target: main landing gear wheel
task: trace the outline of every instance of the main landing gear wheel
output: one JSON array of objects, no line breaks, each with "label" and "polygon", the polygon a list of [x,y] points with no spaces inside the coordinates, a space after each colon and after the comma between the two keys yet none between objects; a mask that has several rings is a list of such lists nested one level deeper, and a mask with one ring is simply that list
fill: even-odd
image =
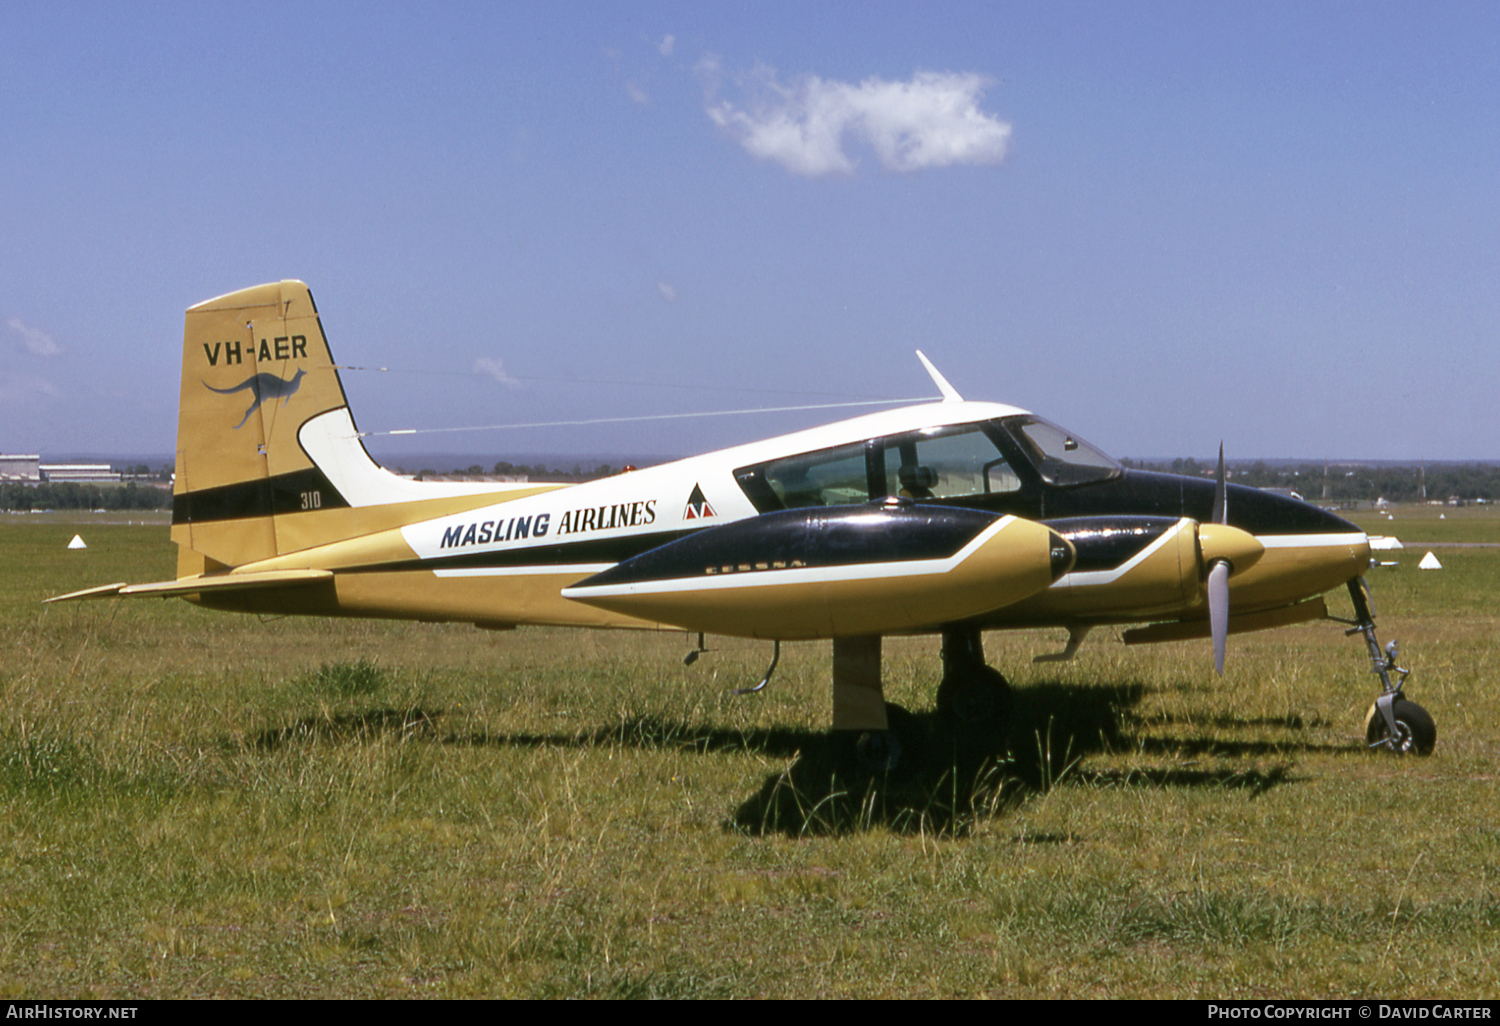
[{"label": "main landing gear wheel", "polygon": [[1003,757],[1008,749],[1012,694],[1009,683],[1003,675],[985,662],[980,632],[974,628],[960,627],[944,631],[942,644],[943,675],[936,696],[936,705],[945,746],[950,748],[954,764],[965,778],[991,760]]},{"label": "main landing gear wheel", "polygon": [[1400,754],[1430,755],[1435,748],[1436,734],[1435,724],[1429,713],[1419,705],[1404,698],[1397,698],[1392,705],[1392,712],[1396,722],[1397,732],[1394,745],[1390,743],[1389,729],[1377,706],[1372,705],[1367,715],[1366,726],[1366,740],[1372,748],[1378,747]]},{"label": "main landing gear wheel", "polygon": [[939,715],[952,726],[970,732],[1003,732],[1008,722],[1012,705],[1011,689],[1005,677],[997,670],[987,665],[981,664],[948,670],[945,674],[936,693],[936,705]]},{"label": "main landing gear wheel", "polygon": [[885,703],[888,730],[882,731],[844,731],[842,763],[856,781],[883,783],[898,782],[911,776],[922,759],[924,744],[923,730],[917,720],[907,709],[893,703]]}]

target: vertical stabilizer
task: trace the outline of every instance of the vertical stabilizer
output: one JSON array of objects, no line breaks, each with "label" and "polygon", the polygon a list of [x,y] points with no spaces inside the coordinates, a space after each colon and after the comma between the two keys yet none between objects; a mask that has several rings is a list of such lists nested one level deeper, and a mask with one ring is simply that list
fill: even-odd
[{"label": "vertical stabilizer", "polygon": [[279,554],[274,514],[343,504],[297,440],[300,426],[320,414],[348,407],[308,286],[298,281],[284,281],[234,292],[193,306],[186,313],[174,493],[173,540],[180,545],[179,576],[245,563]]}]

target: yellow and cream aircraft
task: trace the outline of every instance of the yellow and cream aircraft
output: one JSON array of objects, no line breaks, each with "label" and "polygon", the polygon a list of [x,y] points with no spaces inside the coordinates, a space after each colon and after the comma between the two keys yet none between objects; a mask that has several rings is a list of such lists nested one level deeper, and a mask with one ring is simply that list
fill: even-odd
[{"label": "yellow and cream aircraft", "polygon": [[1005,679],[983,661],[982,631],[1024,627],[1064,627],[1068,659],[1094,625],[1127,624],[1126,643],[1212,637],[1221,674],[1226,635],[1328,617],[1322,593],[1347,585],[1357,614],[1348,633],[1362,633],[1383,686],[1366,725],[1370,746],[1426,752],[1436,740],[1431,718],[1402,694],[1394,648],[1380,650],[1361,574],[1370,563],[1369,538],[1355,525],[1305,503],[1224,482],[1222,454],[1218,481],[1128,470],[1075,435],[1014,406],[965,401],[920,353],[942,400],[894,409],[578,485],[419,482],[392,475],[371,460],[357,431],[309,289],[283,280],[198,303],[186,312],[172,531],[179,576],[163,583],[105,585],[50,600],[174,595],[219,611],[456,621],[499,630],[524,624],[684,630],[705,633],[775,640],[833,640],[833,727],[869,772],[889,772],[918,745],[911,716],[883,700],[880,638],[892,634],[940,634],[944,672],[936,697],[939,713],[960,730],[1002,736],[1010,699]]}]

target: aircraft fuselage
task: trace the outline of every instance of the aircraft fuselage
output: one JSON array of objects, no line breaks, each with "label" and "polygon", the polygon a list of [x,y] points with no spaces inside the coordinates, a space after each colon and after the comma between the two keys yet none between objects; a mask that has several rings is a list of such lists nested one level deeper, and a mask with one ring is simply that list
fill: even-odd
[{"label": "aircraft fuselage", "polygon": [[[901,632],[937,631],[958,619],[991,628],[1202,618],[1205,614],[1198,526],[1210,519],[1215,487],[1211,480],[1126,469],[1065,431],[1013,407],[985,403],[945,402],[888,411],[579,485],[474,496],[464,509],[247,565],[246,573],[309,567],[337,571],[335,582],[294,595],[248,593],[200,598],[219,608],[285,610],[289,601],[305,612],[469,621],[497,627],[523,623],[701,629],[763,637],[833,636],[832,626],[801,635],[783,620],[742,623],[731,617],[662,616],[662,603],[621,599],[648,585],[625,580],[610,594],[580,584],[654,550],[707,531],[796,509],[824,528],[835,517],[844,531],[871,519],[854,515],[873,504],[967,509],[1032,521],[1067,540],[1077,556],[1065,572],[1040,554],[1034,562],[1053,572],[1038,588],[981,610],[936,603],[927,619],[920,610],[880,621]],[[1235,615],[1301,602],[1359,575],[1368,564],[1367,539],[1356,526],[1304,502],[1230,484],[1228,524],[1260,539],[1266,553],[1230,581]],[[746,558],[680,570],[680,590],[705,593],[689,601],[709,604],[730,585],[689,578],[760,568],[783,577],[757,579],[757,585],[822,579],[817,568],[776,566],[752,557],[758,530],[752,523],[735,536]],[[314,488],[322,515],[361,490],[326,468],[347,467],[350,460],[318,459],[326,479]],[[344,424],[331,414],[303,425],[302,444],[313,454],[339,447]],[[890,565],[911,557],[897,540],[882,558]],[[856,589],[905,589],[864,575]],[[751,585],[746,577],[724,602],[737,608]],[[674,587],[653,579],[657,592]],[[293,530],[299,513],[284,516]]]}]

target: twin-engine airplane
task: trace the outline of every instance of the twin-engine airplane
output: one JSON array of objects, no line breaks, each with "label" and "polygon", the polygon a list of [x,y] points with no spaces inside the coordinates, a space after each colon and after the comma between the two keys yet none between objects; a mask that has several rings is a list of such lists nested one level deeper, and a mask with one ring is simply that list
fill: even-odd
[{"label": "twin-engine airplane", "polygon": [[1221,674],[1226,635],[1328,617],[1322,593],[1346,584],[1357,614],[1348,633],[1362,633],[1384,687],[1366,723],[1370,746],[1426,753],[1436,740],[1430,716],[1403,696],[1393,648],[1381,653],[1361,574],[1370,563],[1369,539],[1357,526],[1308,504],[1225,482],[1221,455],[1218,481],[1129,470],[1076,436],[1019,408],[964,400],[922,356],[943,400],[874,414],[579,485],[434,483],[401,479],[375,464],[360,440],[311,295],[302,282],[284,280],[198,303],[186,313],[172,532],[179,555],[176,581],[105,585],[50,600],[171,595],[222,611],[459,621],[496,629],[522,624],[686,630],[735,636],[781,641],[833,639],[833,728],[869,773],[890,772],[920,746],[911,717],[882,698],[881,638],[890,634],[941,634],[943,669],[936,706],[958,733],[1003,738],[1010,697],[1005,679],[983,661],[983,630],[1065,627],[1069,659],[1093,626],[1128,623],[1127,644],[1212,636]]}]

